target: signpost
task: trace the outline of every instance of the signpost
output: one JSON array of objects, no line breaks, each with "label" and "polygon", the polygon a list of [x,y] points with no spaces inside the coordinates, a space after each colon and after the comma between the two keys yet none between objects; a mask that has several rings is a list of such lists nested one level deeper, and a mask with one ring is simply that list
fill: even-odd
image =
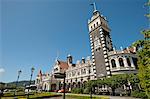
[{"label": "signpost", "polygon": [[63,84],[63,88],[64,90],[63,95],[63,99],[65,99],[65,84],[66,72],[62,73],[58,72],[60,73],[54,73],[54,76],[55,78],[64,79]]}]

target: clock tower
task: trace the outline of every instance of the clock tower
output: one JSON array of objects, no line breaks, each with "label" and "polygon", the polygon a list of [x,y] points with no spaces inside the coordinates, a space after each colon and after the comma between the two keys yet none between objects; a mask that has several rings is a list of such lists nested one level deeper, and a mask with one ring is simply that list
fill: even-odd
[{"label": "clock tower", "polygon": [[90,39],[91,48],[93,64],[94,68],[95,76],[95,78],[101,78],[106,76],[110,76],[111,75],[109,62],[108,57],[108,52],[113,50],[112,43],[110,35],[110,29],[107,23],[108,23],[105,17],[101,15],[99,11],[96,10],[96,8],[95,3],[91,5],[95,6],[94,7],[93,15],[92,16],[90,20],[88,20],[88,24]]}]

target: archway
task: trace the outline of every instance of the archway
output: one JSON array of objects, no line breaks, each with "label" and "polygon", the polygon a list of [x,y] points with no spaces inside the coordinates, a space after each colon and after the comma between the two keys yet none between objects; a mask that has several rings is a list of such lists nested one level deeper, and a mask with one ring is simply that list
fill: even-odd
[{"label": "archway", "polygon": [[56,89],[56,84],[51,84],[51,91],[57,90]]}]

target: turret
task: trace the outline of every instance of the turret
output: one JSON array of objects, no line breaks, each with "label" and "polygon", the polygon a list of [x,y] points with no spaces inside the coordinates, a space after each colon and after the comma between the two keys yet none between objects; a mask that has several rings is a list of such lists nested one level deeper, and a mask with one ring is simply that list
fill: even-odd
[{"label": "turret", "polygon": [[67,62],[68,64],[72,64],[72,56],[69,54],[67,57]]}]

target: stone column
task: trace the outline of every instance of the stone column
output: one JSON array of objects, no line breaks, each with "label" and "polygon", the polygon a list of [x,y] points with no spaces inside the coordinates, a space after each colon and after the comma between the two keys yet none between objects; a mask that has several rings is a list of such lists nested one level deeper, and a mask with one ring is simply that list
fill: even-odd
[{"label": "stone column", "polygon": [[131,57],[129,57],[129,59],[131,63],[131,67],[135,68],[133,61]]},{"label": "stone column", "polygon": [[127,61],[126,57],[123,57],[124,65],[124,67],[129,67]]},{"label": "stone column", "polygon": [[115,59],[116,64],[116,68],[119,69],[120,68],[120,64],[119,63],[118,58]]}]

